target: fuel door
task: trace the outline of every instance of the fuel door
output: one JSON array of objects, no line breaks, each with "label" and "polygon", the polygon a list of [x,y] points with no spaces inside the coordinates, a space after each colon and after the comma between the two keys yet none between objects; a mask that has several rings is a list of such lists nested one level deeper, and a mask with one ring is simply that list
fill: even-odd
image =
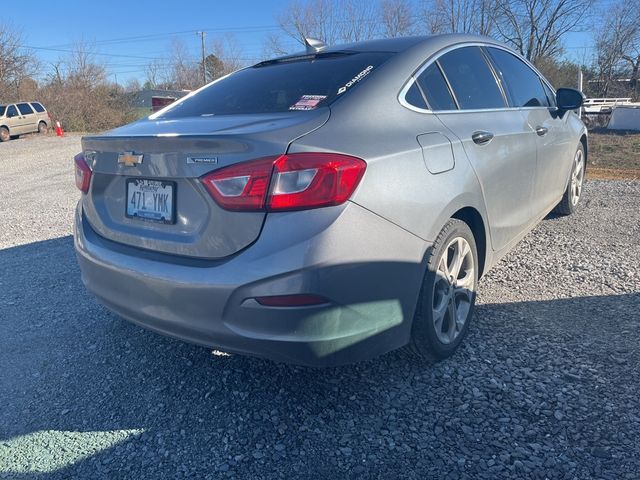
[{"label": "fuel door", "polygon": [[418,135],[417,140],[421,147],[424,162],[426,167],[430,173],[435,174],[443,173],[454,168],[455,162],[452,143],[445,135],[436,132]]}]

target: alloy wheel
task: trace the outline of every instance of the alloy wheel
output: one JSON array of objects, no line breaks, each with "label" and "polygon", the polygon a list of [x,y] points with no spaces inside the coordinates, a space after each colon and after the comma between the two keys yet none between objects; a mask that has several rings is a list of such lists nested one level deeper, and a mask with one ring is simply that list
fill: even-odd
[{"label": "alloy wheel", "polygon": [[455,237],[444,250],[439,261],[434,284],[433,301],[433,320],[436,334],[440,342],[444,344],[449,344],[455,340],[462,331],[468,319],[470,309],[473,303],[476,287],[474,257],[469,243],[463,237]]},{"label": "alloy wheel", "polygon": [[584,167],[584,156],[582,150],[578,149],[575,156],[573,169],[571,179],[571,199],[572,205],[576,206],[579,201],[583,185],[585,168]]}]

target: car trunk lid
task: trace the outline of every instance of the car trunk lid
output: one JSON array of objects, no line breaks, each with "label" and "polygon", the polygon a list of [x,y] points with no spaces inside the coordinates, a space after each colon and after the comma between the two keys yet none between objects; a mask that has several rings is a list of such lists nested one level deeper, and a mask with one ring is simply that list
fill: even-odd
[{"label": "car trunk lid", "polygon": [[[225,210],[216,203],[198,179],[211,171],[244,161],[284,154],[292,141],[321,126],[329,119],[329,108],[322,108],[313,111],[266,114],[211,116],[165,120],[146,119],[97,136],[83,137],[82,147],[92,172],[91,188],[83,201],[83,212],[92,228],[103,237],[122,243],[169,254],[215,259],[232,255],[255,241],[259,235],[265,216],[265,212],[237,212]],[[165,217],[154,220],[137,216],[141,210],[131,217],[132,199],[131,194],[151,187],[150,215],[158,204],[153,198],[153,192],[173,197],[160,205],[171,208],[170,221]]]}]

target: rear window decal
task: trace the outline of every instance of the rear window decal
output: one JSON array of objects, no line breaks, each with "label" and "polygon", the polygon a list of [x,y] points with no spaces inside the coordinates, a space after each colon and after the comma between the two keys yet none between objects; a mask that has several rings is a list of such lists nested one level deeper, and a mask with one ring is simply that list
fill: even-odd
[{"label": "rear window decal", "polygon": [[345,93],[347,89],[361,81],[364,78],[374,69],[373,65],[369,65],[343,86],[338,89],[338,95]]},{"label": "rear window decal", "polygon": [[320,95],[303,95],[295,104],[289,107],[289,110],[301,110],[305,111],[308,110],[312,110],[316,108],[320,102],[326,98],[326,96]]}]

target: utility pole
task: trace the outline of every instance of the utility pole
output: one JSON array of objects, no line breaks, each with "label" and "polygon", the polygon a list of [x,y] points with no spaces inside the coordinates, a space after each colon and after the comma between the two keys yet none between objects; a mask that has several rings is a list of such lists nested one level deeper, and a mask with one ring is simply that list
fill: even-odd
[{"label": "utility pole", "polygon": [[[583,90],[583,74],[582,69],[580,66],[578,73],[578,89],[581,93]],[[578,113],[579,117],[582,117],[583,112],[583,108],[582,105],[579,109]]]},{"label": "utility pole", "polygon": [[205,61],[206,57],[205,46],[205,40],[206,32],[202,31],[196,34],[201,36],[201,45],[202,65],[203,85],[207,83],[206,66]]}]

